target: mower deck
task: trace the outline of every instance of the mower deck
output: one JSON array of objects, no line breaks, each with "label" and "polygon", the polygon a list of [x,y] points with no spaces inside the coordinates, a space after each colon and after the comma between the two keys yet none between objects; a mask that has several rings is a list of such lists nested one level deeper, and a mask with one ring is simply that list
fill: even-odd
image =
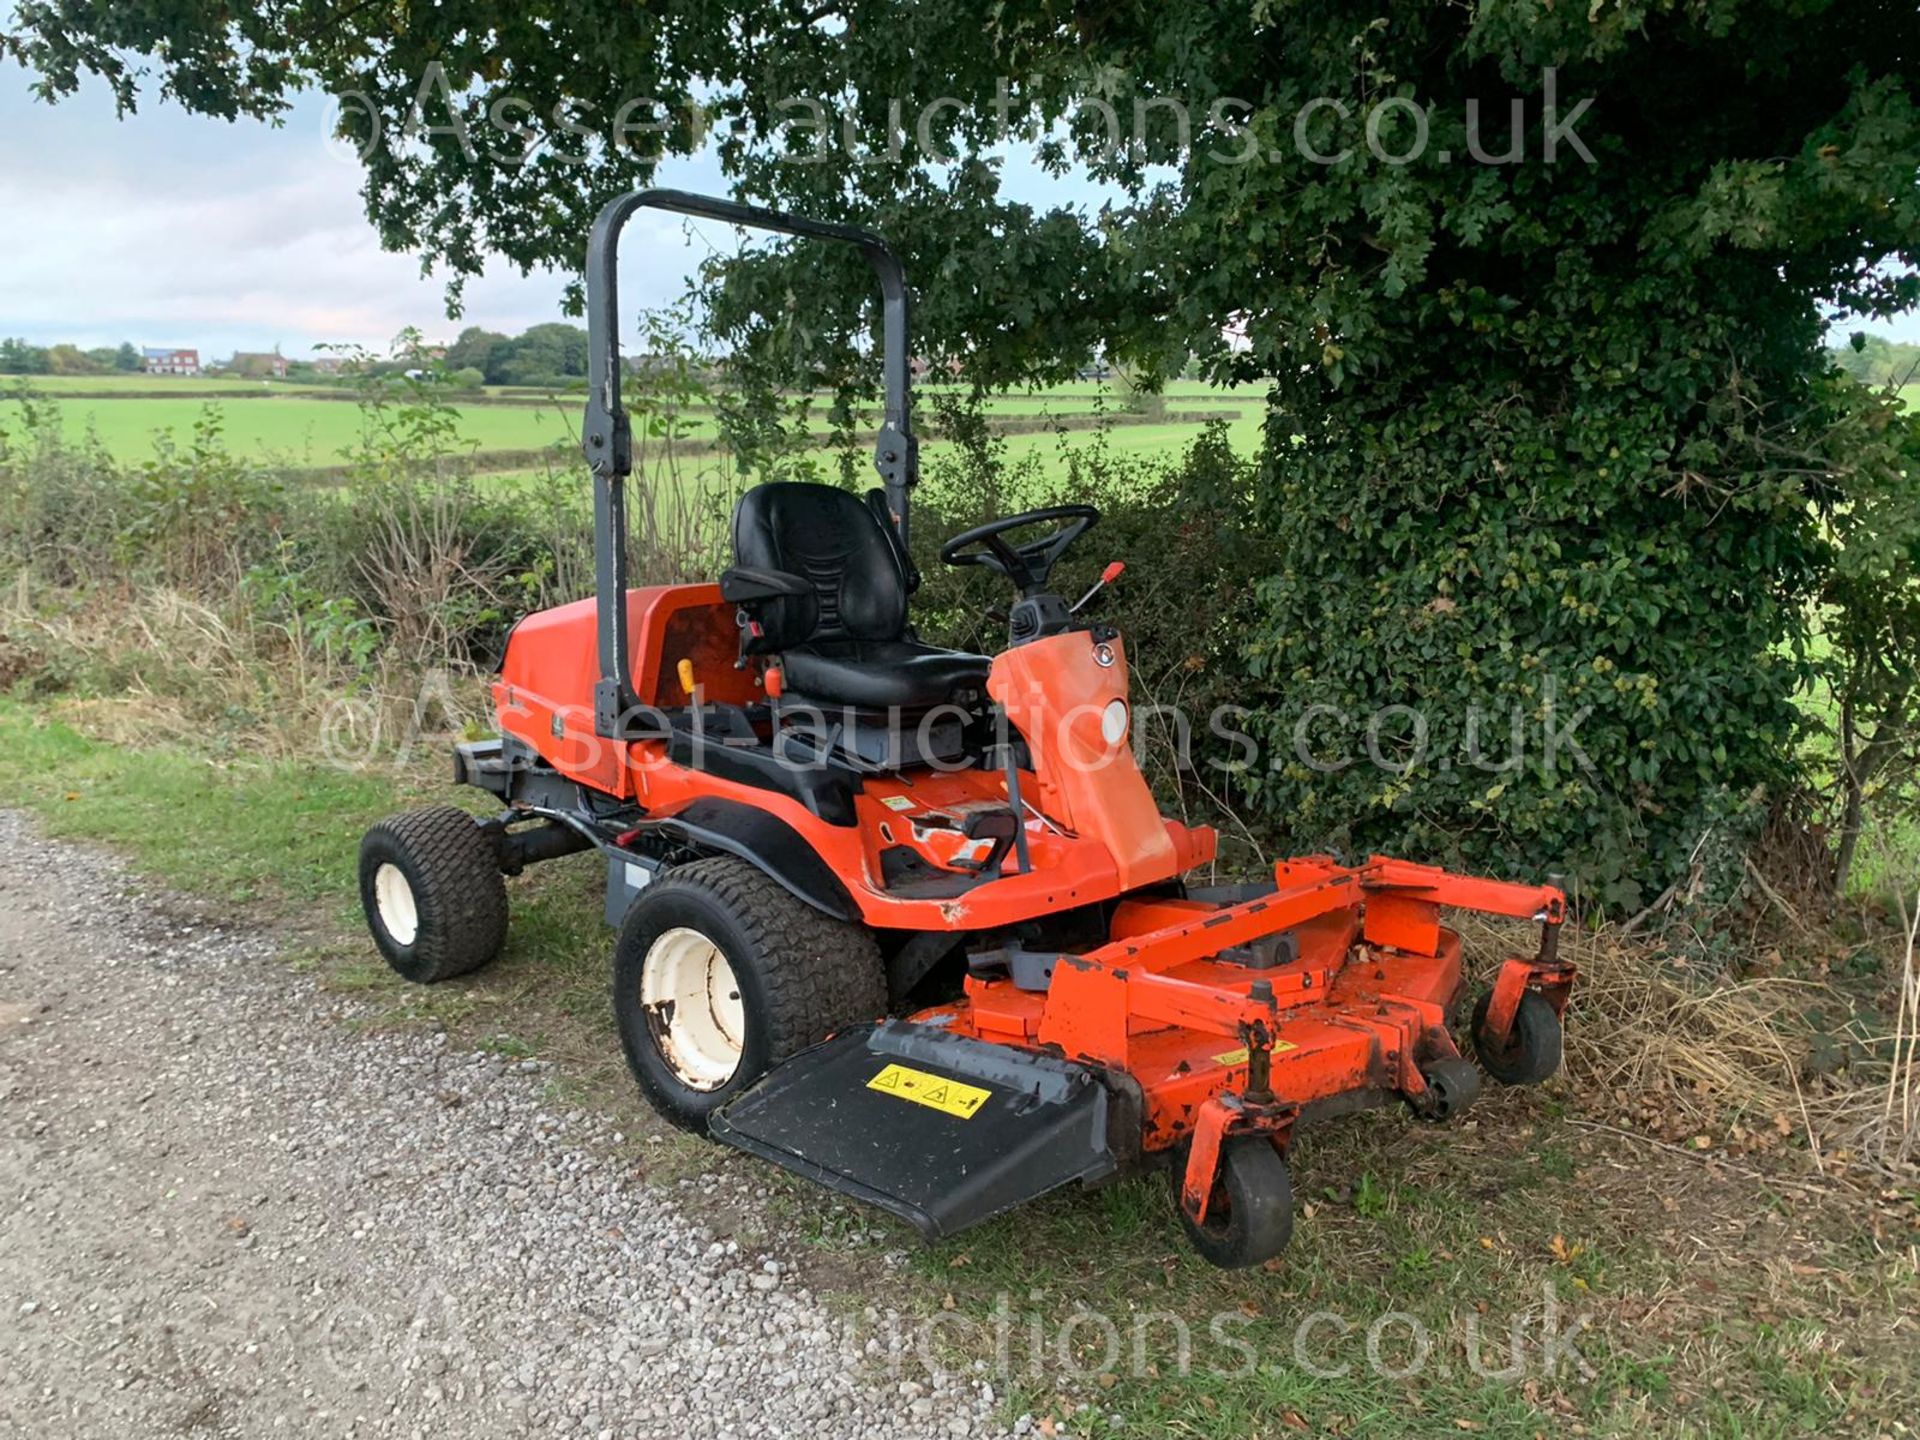
[{"label": "mower deck", "polygon": [[[930,1239],[950,1234],[1072,1181],[1095,1181],[1146,1155],[1182,1151],[1182,1206],[1195,1223],[1204,1223],[1228,1137],[1261,1134],[1284,1151],[1298,1123],[1403,1098],[1419,1113],[1441,1119],[1470,1101],[1476,1084],[1449,1031],[1463,986],[1460,938],[1437,920],[1442,903],[1537,919],[1554,935],[1561,917],[1558,891],[1480,881],[1386,859],[1351,869],[1316,856],[1279,865],[1274,889],[1235,903],[1180,899],[1128,900],[1115,908],[1110,944],[1085,954],[1002,951],[977,954],[962,999],[877,1028],[852,1031],[789,1060],[714,1116],[716,1137],[910,1220]],[[1509,959],[1494,995],[1539,991],[1558,1011],[1571,976],[1546,943],[1538,956]]]}]

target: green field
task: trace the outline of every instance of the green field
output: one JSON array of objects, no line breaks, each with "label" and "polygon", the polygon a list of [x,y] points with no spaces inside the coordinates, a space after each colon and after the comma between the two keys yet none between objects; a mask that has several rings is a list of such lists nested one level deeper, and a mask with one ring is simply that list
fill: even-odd
[{"label": "green field", "polygon": [[[169,434],[184,441],[210,406],[220,415],[228,445],[236,453],[297,469],[340,465],[362,434],[364,421],[359,407],[337,400],[278,395],[272,398],[225,404],[203,398],[155,399],[142,396],[59,402],[64,430],[76,442],[91,432],[114,458],[132,462],[151,454],[159,437]],[[574,440],[579,416],[571,406],[456,406],[461,439],[476,451],[525,451]],[[0,428],[18,425],[20,403],[0,401]]]},{"label": "green field", "polygon": [[[31,377],[27,382],[33,390],[59,394],[114,395],[150,393],[169,393],[184,399],[202,395],[276,393],[339,393],[337,387],[279,380],[155,375],[135,372],[106,375],[43,375]],[[5,377],[9,384],[24,377]]]},{"label": "green field", "polygon": [[[238,454],[295,470],[341,466],[361,437],[366,420],[360,409],[338,388],[294,386],[278,383],[135,376],[41,378],[29,388],[39,392],[60,392],[55,399],[65,434],[75,443],[91,435],[113,458],[130,462],[150,456],[167,435],[183,443],[204,414],[219,416],[229,449]],[[1020,426],[1055,420],[1072,429],[1008,435],[1008,459],[1037,454],[1050,470],[1068,447],[1092,443],[1099,428],[1111,453],[1127,456],[1175,455],[1197,435],[1200,425],[1189,418],[1143,423],[1126,412],[1124,401],[1110,386],[1079,382],[1041,391],[994,396],[986,403],[989,415]],[[460,442],[481,469],[508,472],[525,467],[529,453],[557,446],[568,452],[577,442],[580,400],[570,395],[545,399],[534,393],[494,391],[483,401],[453,404]],[[1234,445],[1249,452],[1257,445],[1262,401],[1256,389],[1223,390],[1184,382],[1168,388],[1164,412],[1175,416],[1230,415]],[[694,410],[679,419],[682,434],[712,440],[717,429],[710,413]],[[0,400],[0,430],[18,427],[22,407],[18,400]],[[179,394],[159,398],[152,391],[178,385]],[[929,460],[941,453],[940,441],[925,446]],[[922,426],[931,423],[931,405],[922,404]]]},{"label": "green field", "polygon": [[[1024,433],[1005,437],[1003,455],[1010,468],[1034,460],[1040,480],[1052,480],[1065,473],[1069,456],[1099,443],[1110,456],[1147,459],[1177,458],[1194,440],[1202,427],[1193,423],[1118,425],[1108,429],[1078,428],[1062,432]],[[545,468],[514,466],[488,473],[486,483],[505,487],[544,479],[555,470],[571,469],[576,461],[571,450],[557,454],[553,465]],[[1227,430],[1229,441],[1240,454],[1251,455],[1258,447],[1261,421],[1257,409],[1243,409]],[[934,471],[930,482],[937,484],[939,462],[953,452],[952,443],[932,439],[921,444],[922,467]],[[698,475],[723,463],[716,457],[695,456],[687,468]],[[824,449],[811,453],[824,469],[831,471],[837,458],[834,452]],[[1016,492],[1009,499],[1025,498]]]}]

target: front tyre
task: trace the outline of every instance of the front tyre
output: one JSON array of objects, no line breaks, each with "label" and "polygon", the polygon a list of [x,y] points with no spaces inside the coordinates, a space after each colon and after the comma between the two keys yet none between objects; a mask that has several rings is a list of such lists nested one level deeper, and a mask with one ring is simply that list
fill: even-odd
[{"label": "front tyre", "polygon": [[504,946],[508,913],[506,892],[496,847],[472,816],[455,807],[442,805],[413,810],[381,821],[365,834],[359,852],[360,893],[370,929],[379,951],[397,973],[415,983],[432,983],[476,970],[496,959]]},{"label": "front tyre", "polygon": [[613,1007],[629,1066],[652,1106],[672,1124],[704,1135],[711,1114],[780,1062],[849,1025],[879,1017],[887,1007],[884,972],[876,943],[866,928],[826,916],[785,891],[749,863],[725,856],[677,867],[649,885],[631,905],[622,926],[614,959]]}]

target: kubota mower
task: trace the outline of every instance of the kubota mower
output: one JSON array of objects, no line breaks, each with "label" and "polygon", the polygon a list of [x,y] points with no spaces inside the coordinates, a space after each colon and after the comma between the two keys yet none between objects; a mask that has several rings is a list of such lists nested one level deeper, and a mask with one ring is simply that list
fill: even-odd
[{"label": "kubota mower", "polygon": [[[1458,1052],[1450,1028],[1465,1019],[1482,1069],[1502,1083],[1536,1083],[1556,1070],[1572,969],[1555,951],[1564,898],[1555,888],[1472,879],[1397,860],[1291,859],[1263,883],[1221,889],[1182,880],[1215,857],[1215,833],[1162,817],[1131,755],[1127,659],[1116,630],[1052,589],[1055,564],[1099,519],[1085,504],[1013,514],[950,539],[942,561],[985,567],[1012,586],[1006,647],[992,659],[921,643],[907,621],[917,578],[907,536],[918,461],[910,417],[907,284],[880,235],[691,195],[654,190],[620,198],[598,217],[587,260],[592,386],[583,431],[597,514],[597,596],[522,619],[494,687],[501,737],[457,747],[456,778],[495,794],[506,808],[485,822],[447,806],[414,811],[374,826],[361,846],[361,893],[378,946],[402,976],[431,982],[476,969],[500,952],[507,918],[503,874],[591,846],[607,857],[606,919],[618,926],[612,1000],[632,1072],[663,1116],[903,1216],[929,1238],[948,1235],[1058,1187],[1162,1163],[1192,1243],[1217,1265],[1253,1265],[1280,1251],[1292,1230],[1287,1154],[1300,1125],[1399,1097],[1425,1119],[1452,1118],[1476,1097],[1479,1071]],[[883,288],[884,419],[875,456],[882,486],[868,495],[792,481],[750,489],[732,517],[735,564],[713,584],[628,587],[625,500],[632,445],[620,394],[615,248],[624,221],[644,205],[859,247]],[[1467,1020],[1459,936],[1440,922],[1447,906],[1539,921],[1538,953],[1507,959]]]}]

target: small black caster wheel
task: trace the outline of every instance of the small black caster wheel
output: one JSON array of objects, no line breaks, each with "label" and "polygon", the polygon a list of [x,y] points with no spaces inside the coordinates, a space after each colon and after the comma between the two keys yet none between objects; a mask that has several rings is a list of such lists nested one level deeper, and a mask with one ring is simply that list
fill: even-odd
[{"label": "small black caster wheel", "polygon": [[1208,1263],[1228,1270],[1254,1267],[1280,1254],[1290,1241],[1293,1224],[1291,1184],[1288,1163],[1270,1139],[1258,1134],[1230,1137],[1223,1144],[1205,1222],[1195,1225],[1179,1202],[1185,1173],[1184,1150],[1176,1155],[1171,1178],[1176,1211],[1193,1247]]},{"label": "small black caster wheel", "polygon": [[1455,1056],[1432,1061],[1421,1072],[1427,1086],[1426,1094],[1416,1103],[1416,1112],[1421,1119],[1438,1124],[1458,1119],[1477,1099],[1481,1087],[1479,1073],[1469,1060]]},{"label": "small black caster wheel", "polygon": [[1560,1019],[1546,997],[1529,990],[1522,997],[1505,1043],[1490,1037],[1485,1026],[1492,992],[1482,996],[1475,1009],[1472,1027],[1474,1046],[1481,1065],[1492,1079],[1507,1085],[1538,1084],[1553,1075],[1561,1065],[1564,1035]]}]

